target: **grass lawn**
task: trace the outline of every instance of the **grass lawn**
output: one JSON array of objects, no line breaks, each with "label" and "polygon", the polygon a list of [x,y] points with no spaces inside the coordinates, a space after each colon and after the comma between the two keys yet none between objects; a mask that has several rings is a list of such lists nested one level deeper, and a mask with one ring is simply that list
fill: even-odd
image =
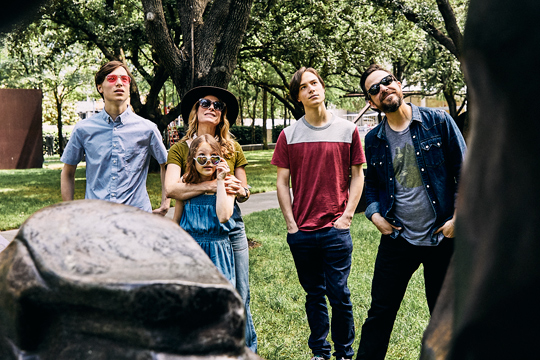
[{"label": "grass lawn", "polygon": [[[286,241],[286,226],[279,208],[245,215],[244,219],[248,238],[261,245],[250,250],[250,266],[251,308],[259,343],[259,354],[266,360],[308,359],[312,356],[307,344],[309,333],[304,305],[305,301],[305,294],[299,283],[291,254]],[[356,339],[353,347],[356,353],[359,343],[361,327],[367,315],[371,299],[370,292],[374,263],[380,236],[376,228],[361,214],[357,214],[354,218],[351,229],[354,247],[352,269],[349,279],[356,329]],[[412,278],[397,318],[390,342],[387,359],[418,359],[423,332],[429,320],[429,313],[425,299],[422,272],[418,270]]]},{"label": "grass lawn", "polygon": [[[0,170],[0,231],[16,229],[33,213],[45,207],[62,201],[60,191],[60,175],[63,164],[59,160],[59,156],[45,157],[43,169],[7,170]],[[276,167],[269,164],[274,150],[250,151],[245,153],[249,164],[246,168],[249,183],[252,187],[252,193],[271,191],[276,190]],[[147,179],[147,187],[153,209],[159,207],[161,200],[161,186],[159,173],[150,173]],[[82,162],[78,167],[75,178],[75,199],[84,199],[84,192],[86,183],[85,166]]]}]

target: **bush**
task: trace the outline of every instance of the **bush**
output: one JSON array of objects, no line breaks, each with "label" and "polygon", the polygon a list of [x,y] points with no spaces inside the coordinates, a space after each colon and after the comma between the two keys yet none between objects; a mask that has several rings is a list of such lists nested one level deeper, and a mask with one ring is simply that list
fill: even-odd
[{"label": "bush", "polygon": [[[48,132],[44,131],[42,135],[43,137],[43,155],[54,155],[59,154],[59,143],[58,136],[57,132]],[[64,149],[69,139],[70,133],[63,133],[64,139]]]},{"label": "bush", "polygon": [[252,138],[252,126],[235,126],[230,127],[230,132],[235,136],[236,140],[240,145],[253,144],[261,144],[263,141],[262,130],[262,126],[255,126],[255,131],[254,138]]},{"label": "bush", "polygon": [[[252,139],[252,130],[251,126],[235,126],[230,127],[229,131],[233,135],[235,139],[240,145],[253,144],[260,144],[263,142],[262,131],[262,126],[255,126],[255,137],[256,138]],[[185,135],[185,130],[183,126],[177,126],[177,130],[181,139]]]},{"label": "bush", "polygon": [[283,130],[285,126],[283,125],[276,125],[272,130],[272,143],[276,143],[282,130]]}]

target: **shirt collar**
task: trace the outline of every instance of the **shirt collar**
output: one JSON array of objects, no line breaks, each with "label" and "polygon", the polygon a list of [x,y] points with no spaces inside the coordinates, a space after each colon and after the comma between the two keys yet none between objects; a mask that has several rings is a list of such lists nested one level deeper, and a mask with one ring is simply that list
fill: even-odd
[{"label": "shirt collar", "polygon": [[412,121],[417,121],[421,123],[423,122],[418,106],[415,105],[411,103],[407,103],[411,106],[412,112]]},{"label": "shirt collar", "polygon": [[117,123],[124,124],[132,113],[129,105],[126,110],[115,119],[112,119],[107,112],[106,112],[104,108],[101,113],[102,117],[102,119],[108,123],[109,124],[117,122]]},{"label": "shirt collar", "polygon": [[[407,103],[410,107],[411,105],[412,113],[411,123],[414,121],[421,123],[423,122],[421,116],[418,106],[415,105],[411,103]],[[380,128],[377,134],[378,137],[382,139],[385,131],[385,127],[384,125],[387,121],[387,117],[385,115],[384,117],[381,124],[383,124]]]}]

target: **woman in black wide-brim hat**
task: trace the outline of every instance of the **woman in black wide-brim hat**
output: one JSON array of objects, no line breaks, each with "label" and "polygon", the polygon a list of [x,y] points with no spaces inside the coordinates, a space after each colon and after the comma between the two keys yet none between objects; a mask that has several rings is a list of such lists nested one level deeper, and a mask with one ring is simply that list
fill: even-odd
[{"label": "woman in black wide-brim hat", "polygon": [[[223,88],[208,86],[202,86],[191,89],[183,98],[181,102],[181,110],[183,119],[188,121],[188,129],[184,137],[170,148],[167,163],[167,170],[164,185],[168,197],[182,201],[190,199],[203,193],[216,191],[216,181],[209,181],[196,184],[185,184],[180,177],[185,173],[188,153],[192,140],[198,136],[207,134],[215,137],[222,149],[223,155],[229,166],[231,173],[226,179],[226,188],[228,193],[235,194],[238,202],[246,201],[249,197],[246,173],[244,167],[248,164],[241,147],[231,136],[229,132],[229,119],[234,122],[238,115],[239,108],[237,99],[233,94]],[[235,202],[233,217],[237,225],[229,234],[229,238],[233,247],[236,277],[236,288],[244,301],[246,312],[246,344],[252,351],[257,352],[257,339],[249,307],[249,249],[240,210]]]}]

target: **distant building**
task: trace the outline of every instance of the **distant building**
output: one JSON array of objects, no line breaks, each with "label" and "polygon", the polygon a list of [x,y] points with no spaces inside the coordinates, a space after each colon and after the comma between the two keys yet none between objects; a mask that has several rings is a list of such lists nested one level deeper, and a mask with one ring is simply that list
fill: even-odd
[{"label": "distant building", "polygon": [[91,100],[87,99],[86,101],[80,101],[76,102],[76,112],[79,116],[81,120],[88,118],[95,114],[99,112],[104,109],[104,104],[103,99]]}]

